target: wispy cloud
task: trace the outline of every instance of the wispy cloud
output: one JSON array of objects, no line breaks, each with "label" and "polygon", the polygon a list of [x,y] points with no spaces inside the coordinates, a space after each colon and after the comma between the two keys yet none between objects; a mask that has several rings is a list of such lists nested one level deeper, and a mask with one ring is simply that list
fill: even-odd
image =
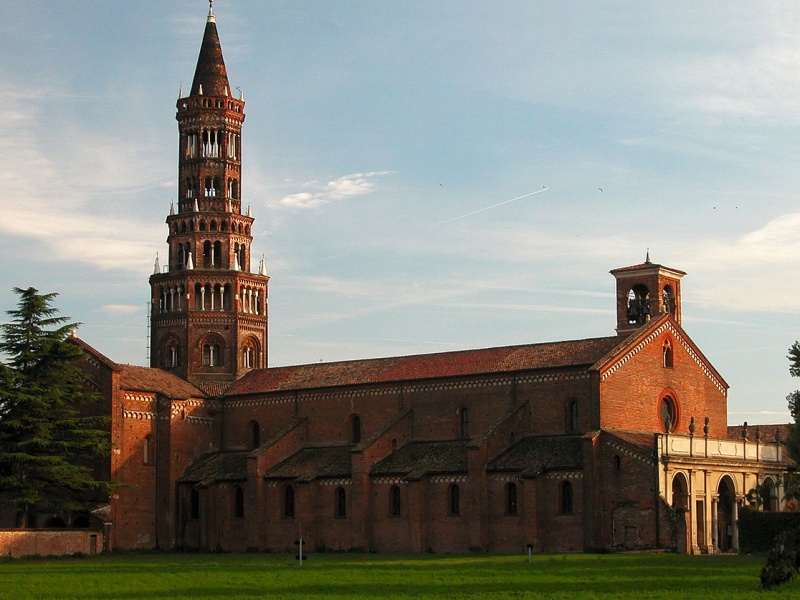
[{"label": "wispy cloud", "polygon": [[[375,171],[371,172],[349,174],[330,181],[320,189],[312,189],[308,191],[298,192],[284,197],[280,202],[284,206],[303,209],[312,209],[333,202],[367,194],[374,191],[377,178],[390,174],[392,171]],[[315,182],[310,182],[304,185],[312,188],[319,185]]]}]

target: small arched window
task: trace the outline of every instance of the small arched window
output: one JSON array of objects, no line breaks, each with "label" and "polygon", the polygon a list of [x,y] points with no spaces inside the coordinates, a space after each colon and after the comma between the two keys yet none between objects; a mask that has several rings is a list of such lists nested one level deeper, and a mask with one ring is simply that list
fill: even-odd
[{"label": "small arched window", "polygon": [[578,419],[579,415],[578,408],[578,404],[577,400],[570,400],[566,406],[566,433],[577,433],[579,429],[579,424]]},{"label": "small arched window", "polygon": [[241,487],[237,486],[234,490],[234,504],[233,517],[239,519],[244,518],[244,493]]},{"label": "small arched window", "polygon": [[517,484],[510,482],[505,485],[505,511],[506,515],[512,516],[517,515]]},{"label": "small arched window", "polygon": [[221,349],[219,344],[211,343],[203,344],[203,366],[210,367],[223,366]]},{"label": "small arched window", "polygon": [[200,498],[199,491],[193,487],[190,492],[189,505],[189,519],[199,519],[200,515]]},{"label": "small arched window", "polygon": [[143,463],[146,465],[151,465],[155,464],[155,439],[153,435],[147,435],[144,440],[143,447]]},{"label": "small arched window", "polygon": [[362,433],[361,430],[361,421],[359,415],[353,414],[350,419],[350,423],[351,443],[357,444],[361,442]]},{"label": "small arched window", "polygon": [[465,439],[469,439],[469,412],[467,407],[462,407],[458,409],[459,423],[459,434],[460,438]]},{"label": "small arched window", "polygon": [[664,343],[662,348],[663,362],[663,368],[673,368],[673,350],[671,340],[667,339]]},{"label": "small arched window", "polygon": [[571,514],[573,511],[573,488],[571,482],[565,481],[561,483],[560,492],[560,512],[563,514]]},{"label": "small arched window", "polygon": [[399,486],[395,485],[390,488],[390,508],[389,512],[390,516],[398,517],[401,516],[401,492]]},{"label": "small arched window", "polygon": [[292,485],[287,485],[284,490],[283,499],[283,518],[295,518],[295,494]]},{"label": "small arched window", "polygon": [[460,515],[460,492],[458,484],[451,484],[448,491],[448,514],[452,516],[456,516]]},{"label": "small arched window", "polygon": [[343,487],[337,487],[335,491],[334,506],[334,516],[337,518],[345,518],[347,514],[346,505],[346,493]]},{"label": "small arched window", "polygon": [[261,432],[259,423],[254,420],[249,423],[249,430],[250,434],[249,445],[250,449],[255,449],[260,447],[261,443]]}]

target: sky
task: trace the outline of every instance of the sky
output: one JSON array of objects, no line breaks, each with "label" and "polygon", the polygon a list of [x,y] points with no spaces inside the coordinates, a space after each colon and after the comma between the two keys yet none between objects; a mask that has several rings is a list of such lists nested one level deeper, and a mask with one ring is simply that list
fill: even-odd
[{"label": "sky", "polygon": [[[610,269],[642,263],[649,248],[652,261],[682,271],[683,327],[729,384],[728,424],[787,422],[786,395],[800,386],[788,373],[787,349],[800,335],[800,66],[800,5],[794,2],[680,1],[673,2],[462,0],[216,0],[214,10],[231,86],[245,94],[242,196],[254,215],[253,269],[264,255],[270,279],[269,366],[273,366],[599,337],[615,334],[615,284]],[[147,305],[155,255],[167,252],[165,219],[177,191],[176,99],[191,83],[208,10],[205,0],[4,0],[0,28],[0,164],[0,310],[15,308],[14,286],[56,293],[59,312],[80,323],[79,336],[117,362],[147,365]]]}]

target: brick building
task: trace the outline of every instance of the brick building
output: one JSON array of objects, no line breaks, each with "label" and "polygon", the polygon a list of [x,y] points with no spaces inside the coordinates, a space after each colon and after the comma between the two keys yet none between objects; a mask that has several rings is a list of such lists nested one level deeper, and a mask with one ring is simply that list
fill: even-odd
[{"label": "brick building", "polygon": [[760,483],[775,489],[770,509],[779,509],[779,477],[785,469],[781,445],[773,439],[729,440],[726,409],[727,384],[681,327],[681,272],[649,261],[611,271],[616,281],[617,334],[607,337],[433,354],[270,368],[267,364],[267,277],[263,262],[252,273],[250,255],[252,217],[241,201],[241,136],[245,101],[231,96],[214,16],[210,11],[191,90],[176,103],[179,138],[179,200],[167,216],[169,252],[152,276],[151,367],[119,365],[84,343],[88,367],[111,413],[111,477],[127,485],[116,492],[105,512],[112,547],[290,551],[299,537],[312,549],[434,552],[485,551],[574,551],[666,547],[692,552],[718,552],[737,548],[736,517],[748,491]]}]

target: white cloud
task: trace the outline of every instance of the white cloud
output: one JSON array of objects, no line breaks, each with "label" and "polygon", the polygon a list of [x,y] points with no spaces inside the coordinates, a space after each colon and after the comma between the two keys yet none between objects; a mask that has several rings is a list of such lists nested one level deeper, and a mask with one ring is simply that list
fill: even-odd
[{"label": "white cloud", "polygon": [[[311,191],[294,193],[284,197],[280,202],[282,205],[295,208],[306,209],[316,208],[325,204],[371,193],[374,189],[376,178],[392,173],[390,171],[377,171],[372,172],[349,174],[328,182],[322,189]],[[308,187],[318,186],[317,182],[313,181],[304,185]]]}]

